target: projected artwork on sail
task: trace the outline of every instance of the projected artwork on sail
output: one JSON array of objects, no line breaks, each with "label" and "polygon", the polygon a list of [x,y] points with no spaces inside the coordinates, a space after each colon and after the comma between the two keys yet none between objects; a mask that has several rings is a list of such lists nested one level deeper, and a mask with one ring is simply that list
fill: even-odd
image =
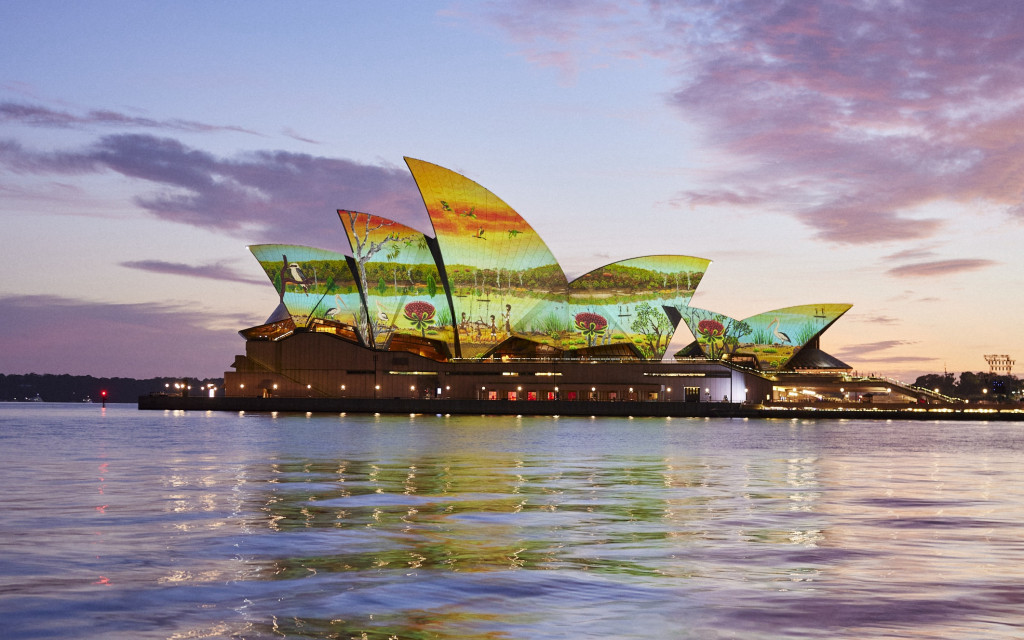
[{"label": "projected artwork on sail", "polygon": [[713,311],[692,307],[678,309],[702,351],[708,358],[736,360],[741,358],[750,361],[754,367],[766,370],[781,370],[802,348],[821,334],[853,305],[848,304],[825,303],[787,307],[758,314],[742,320],[737,320]]},{"label": "projected artwork on sail", "polygon": [[454,351],[451,314],[441,277],[424,234],[397,222],[378,216],[340,209],[338,213],[349,240],[369,310],[366,328],[376,346],[383,348],[394,335],[409,335],[444,341]]},{"label": "projected artwork on sail", "polygon": [[421,192],[445,263],[455,314],[453,321],[457,329],[462,357],[480,357],[511,335],[543,343],[558,344],[565,329],[567,280],[551,251],[528,223],[497,196],[471,180],[445,168],[407,157],[407,162]]},{"label": "projected artwork on sail", "polygon": [[313,319],[320,319],[346,325],[354,328],[360,325],[361,304],[356,282],[345,255],[327,250],[297,245],[263,244],[249,247],[279,294],[280,303],[285,307],[298,327],[308,326]]},{"label": "projected artwork on sail", "polygon": [[660,255],[634,258],[610,264],[583,275],[569,283],[570,321],[569,333],[563,341],[563,348],[569,349],[625,343],[632,345],[640,355],[649,359],[661,359],[676,328],[664,310],[664,306],[686,307],[710,263],[708,259],[674,255]]}]

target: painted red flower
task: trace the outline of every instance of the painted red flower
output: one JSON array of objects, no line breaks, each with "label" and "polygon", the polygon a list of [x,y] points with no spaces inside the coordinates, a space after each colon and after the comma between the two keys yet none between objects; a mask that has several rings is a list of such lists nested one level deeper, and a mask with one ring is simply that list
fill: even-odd
[{"label": "painted red flower", "polygon": [[588,346],[591,346],[594,338],[604,332],[607,327],[607,320],[599,314],[588,312],[583,312],[576,315],[574,319],[576,328],[586,336],[588,341]]},{"label": "painted red flower", "polygon": [[407,304],[404,309],[404,317],[416,327],[421,330],[421,334],[425,336],[425,330],[433,321],[435,314],[435,307],[427,302],[419,301],[415,301]]},{"label": "painted red flower", "polygon": [[697,329],[699,333],[709,338],[715,338],[723,336],[725,331],[723,324],[717,321],[708,319],[706,319],[699,322]]}]

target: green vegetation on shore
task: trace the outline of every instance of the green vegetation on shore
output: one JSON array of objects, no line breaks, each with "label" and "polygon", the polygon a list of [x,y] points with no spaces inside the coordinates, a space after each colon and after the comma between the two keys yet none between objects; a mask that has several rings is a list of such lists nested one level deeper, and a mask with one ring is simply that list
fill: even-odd
[{"label": "green vegetation on shore", "polygon": [[958,377],[949,372],[942,374],[929,374],[916,378],[914,386],[932,390],[947,396],[973,401],[984,400],[996,402],[1011,402],[1021,400],[1024,393],[1024,382],[1013,375],[1001,375],[985,372],[962,372]]},{"label": "green vegetation on shore", "polygon": [[0,374],[0,401],[29,401],[38,398],[46,402],[101,402],[101,391],[107,390],[107,402],[135,403],[140,395],[174,391],[174,384],[184,382],[192,387],[192,394],[199,395],[199,388],[211,383],[219,389],[223,386],[223,378],[210,378],[206,379],[165,377],[141,379],[115,377],[111,378],[102,378],[64,374]]}]

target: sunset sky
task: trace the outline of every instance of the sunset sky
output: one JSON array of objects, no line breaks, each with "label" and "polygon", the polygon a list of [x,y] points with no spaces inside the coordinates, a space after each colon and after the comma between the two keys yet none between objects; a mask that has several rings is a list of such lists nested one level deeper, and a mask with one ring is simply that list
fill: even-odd
[{"label": "sunset sky", "polygon": [[713,260],[691,304],[738,318],[799,304],[850,303],[854,307],[824,334],[822,348],[860,370],[912,381],[921,373],[988,369],[983,354],[1024,355],[1021,290],[1024,196],[1024,2],[922,0],[854,2],[547,2],[57,2],[0,2],[0,240],[6,275],[0,282],[0,373],[66,373],[102,376],[219,376],[245,348],[237,330],[264,322],[278,298],[246,244],[296,243],[348,252],[337,208],[376,213],[429,232],[429,222],[403,155],[448,167],[480,183],[518,211],[543,238],[571,278],[614,261],[648,254],[685,254]]}]

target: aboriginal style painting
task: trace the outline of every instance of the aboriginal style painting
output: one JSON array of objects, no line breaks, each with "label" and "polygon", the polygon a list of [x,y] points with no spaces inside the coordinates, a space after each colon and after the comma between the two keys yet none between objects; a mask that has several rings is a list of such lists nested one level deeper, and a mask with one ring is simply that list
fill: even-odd
[{"label": "aboriginal style painting", "polygon": [[587,273],[569,283],[569,313],[567,333],[562,339],[562,348],[576,349],[601,345],[629,343],[646,359],[661,359],[676,328],[664,310],[664,306],[683,308],[687,306],[710,263],[707,259],[676,255],[660,255],[635,258],[613,263]]},{"label": "aboriginal style painting", "polygon": [[711,261],[686,255],[651,255],[613,262],[569,281],[549,247],[518,213],[486,188],[455,172],[427,162],[405,158],[424,202],[434,236],[378,215],[337,209],[353,255],[294,245],[269,244],[250,247],[279,295],[279,305],[266,323],[243,334],[254,339],[281,339],[296,331],[324,331],[378,350],[403,350],[440,361],[452,358],[514,358],[662,359],[682,317],[695,339],[675,357],[709,358],[768,371],[784,370],[801,349],[812,343],[852,306],[845,304],[803,305],[774,310],[739,320],[708,310],[688,306]]},{"label": "aboriginal style painting", "polygon": [[701,350],[708,358],[734,360],[749,359],[754,367],[764,370],[778,370],[784,367],[802,347],[813,340],[852,307],[848,304],[819,304],[796,306],[765,312],[740,321],[712,311],[692,307],[678,308]]},{"label": "aboriginal style painting", "polygon": [[280,299],[298,328],[308,326],[315,318],[356,328],[361,323],[362,307],[356,282],[345,255],[322,249],[296,245],[264,244],[249,247],[277,291]]},{"label": "aboriginal style painting", "polygon": [[532,227],[517,213],[493,193],[465,177],[439,166],[410,158],[405,159],[420,190],[444,260],[462,357],[481,357],[504,340],[512,336],[557,346],[566,327],[567,280],[555,257]]},{"label": "aboriginal style painting", "polygon": [[382,217],[340,209],[338,213],[348,237],[369,311],[365,330],[377,347],[384,347],[393,335],[403,334],[445,341],[454,353],[451,313],[440,274],[430,250],[427,237],[422,233],[399,223]]}]

